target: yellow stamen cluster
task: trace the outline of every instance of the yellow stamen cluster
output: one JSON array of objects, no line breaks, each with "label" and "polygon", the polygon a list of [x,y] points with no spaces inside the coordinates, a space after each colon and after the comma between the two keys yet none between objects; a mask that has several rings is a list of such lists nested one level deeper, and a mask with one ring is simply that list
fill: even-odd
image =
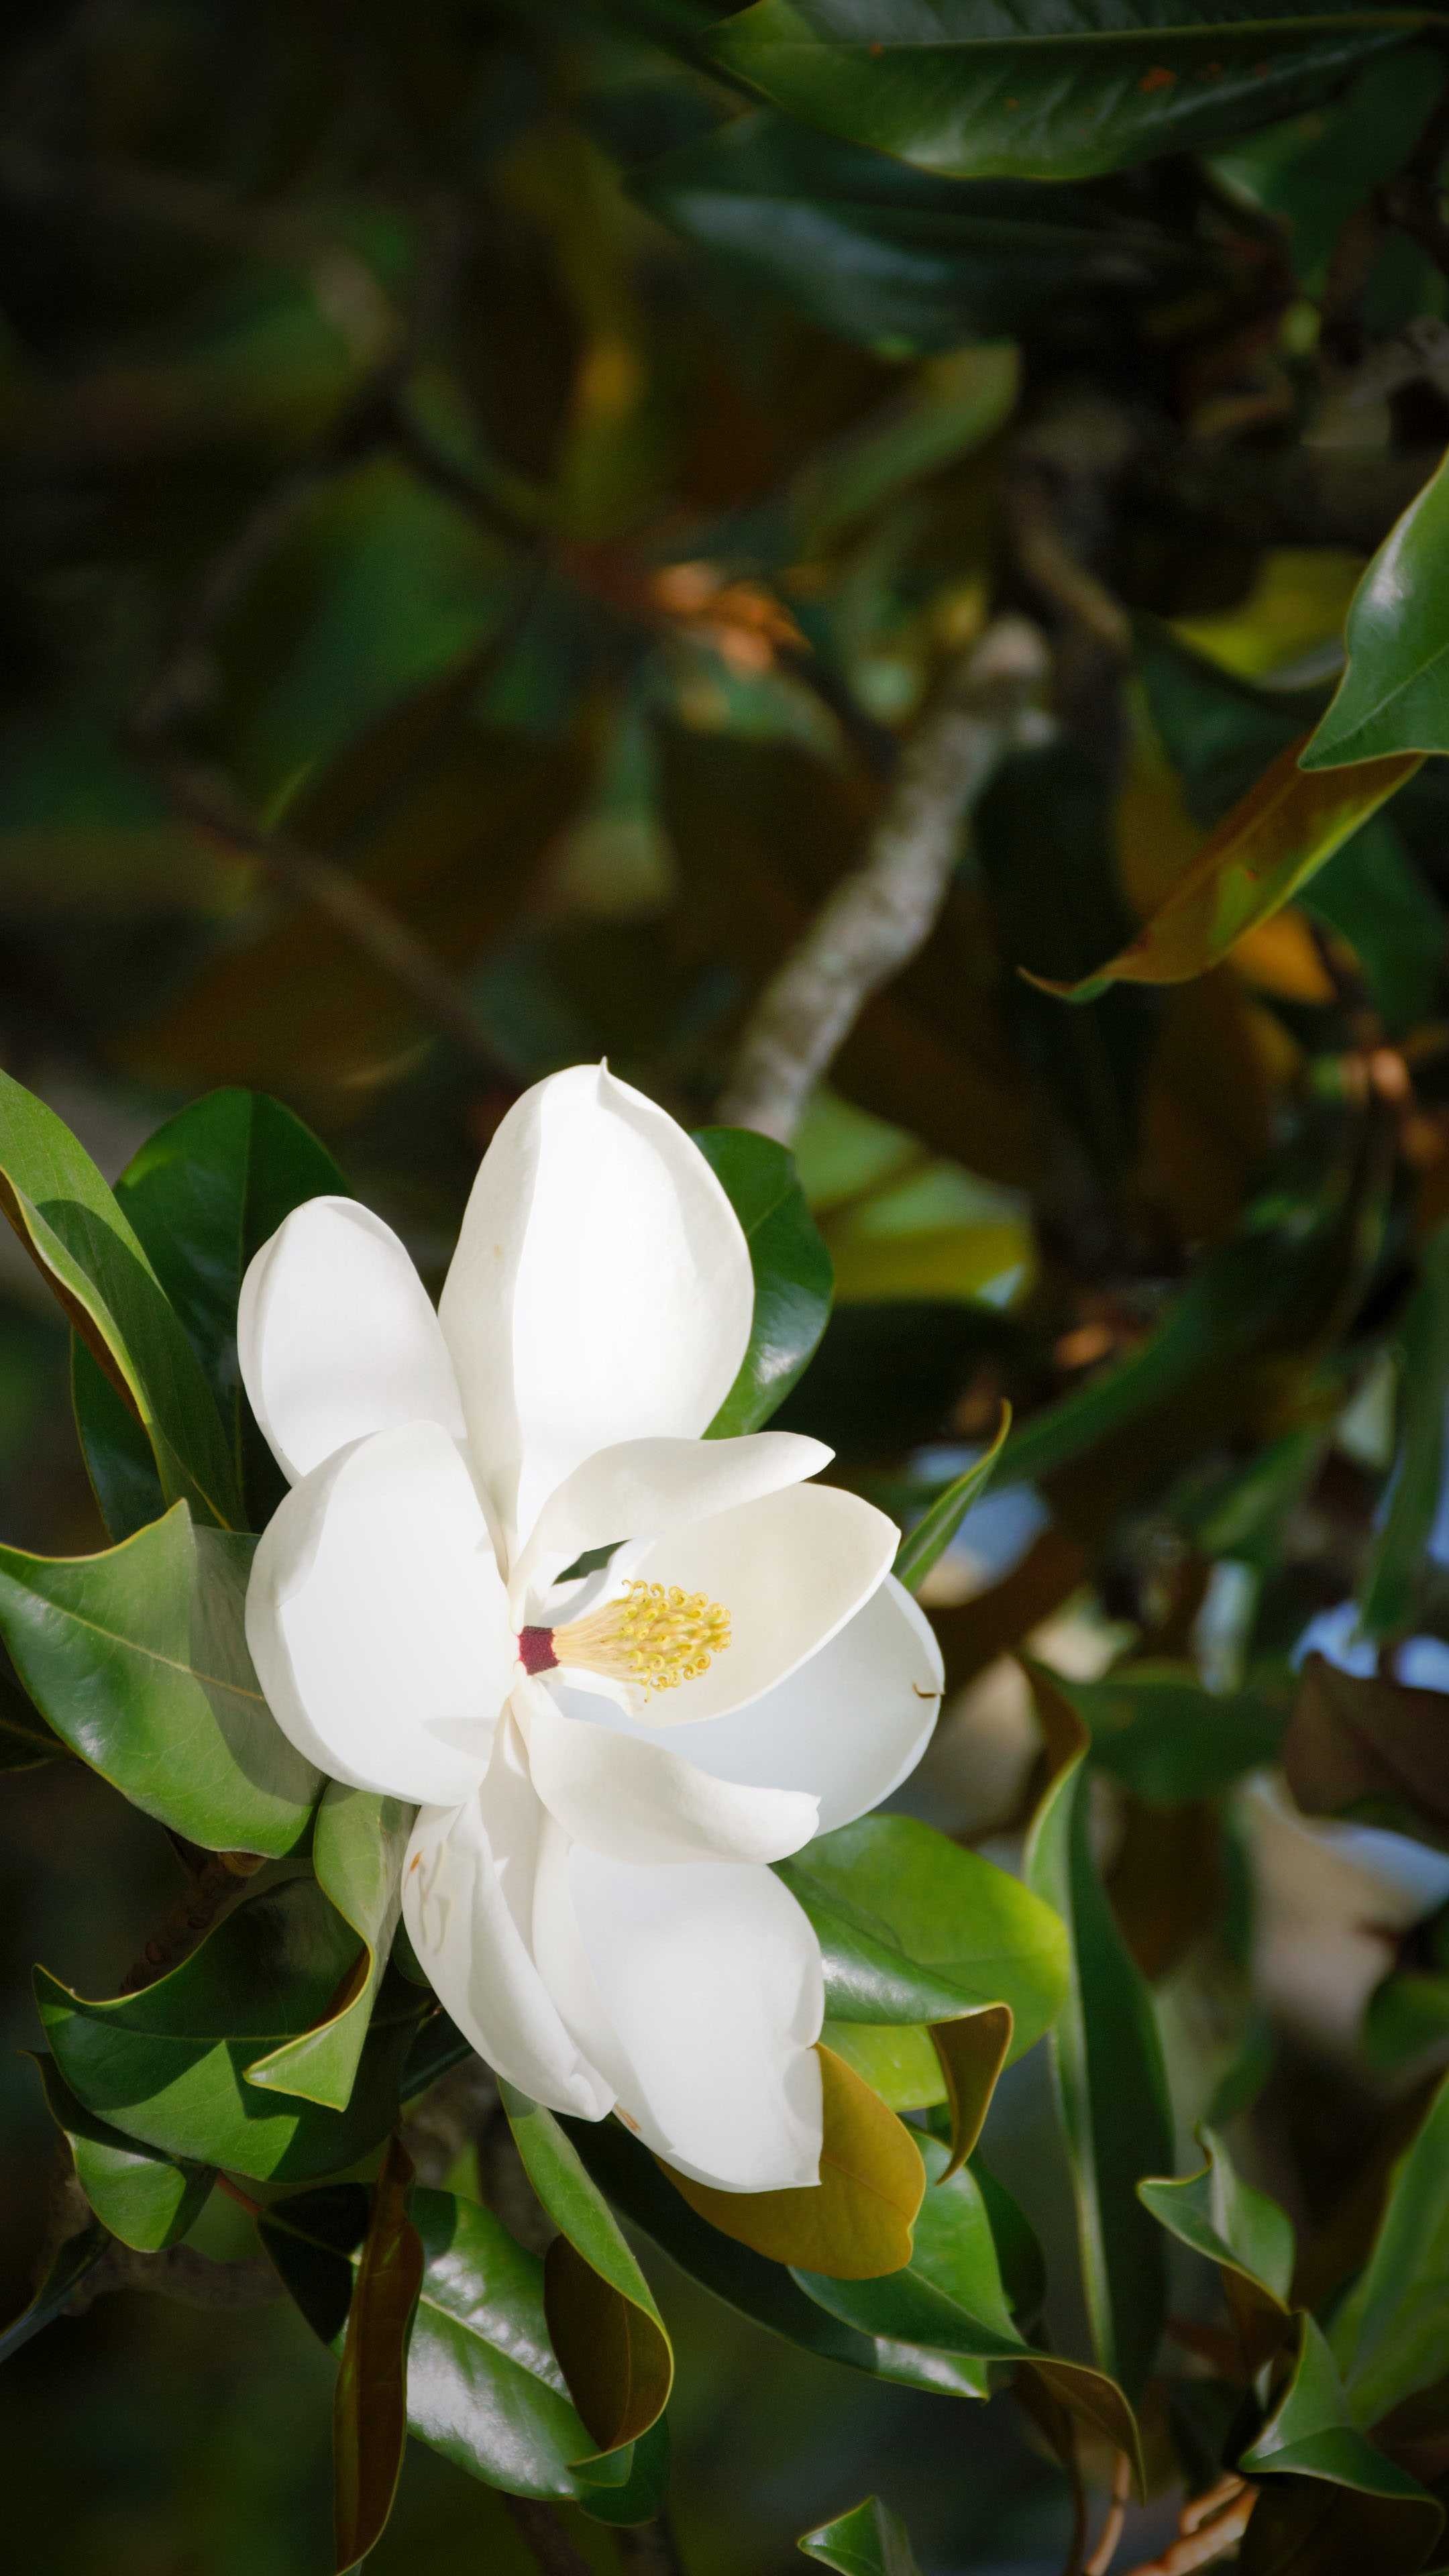
[{"label": "yellow stamen cluster", "polygon": [[558,1664],[581,1666],[637,1686],[645,1695],[670,1690],[707,1672],[714,1656],[728,1649],[731,1641],[730,1611],[701,1592],[690,1593],[677,1586],[629,1580],[621,1596],[591,1615],[553,1631],[552,1646]]}]

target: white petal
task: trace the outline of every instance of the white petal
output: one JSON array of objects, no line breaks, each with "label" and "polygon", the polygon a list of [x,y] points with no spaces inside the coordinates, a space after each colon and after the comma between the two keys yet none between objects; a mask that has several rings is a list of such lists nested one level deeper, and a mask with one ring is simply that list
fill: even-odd
[{"label": "white petal", "polygon": [[517,1683],[513,1703],[524,1720],[532,1779],[539,1796],[569,1837],[610,1858],[642,1866],[710,1860],[764,1864],[799,1850],[817,1829],[817,1801],[811,1796],[778,1789],[736,1785],[710,1776],[674,1751],[600,1724],[566,1716],[543,1683]]},{"label": "white petal", "polygon": [[640,1540],[711,1517],[818,1474],[835,1454],[825,1444],[801,1435],[767,1432],[714,1441],[654,1438],[625,1441],[591,1455],[548,1497],[512,1575],[512,1598],[522,1620],[521,1597],[530,1585],[543,1586],[582,1553],[625,1540]]},{"label": "white petal", "polygon": [[823,1983],[817,1937],[794,1899],[769,1870],[716,1863],[639,1870],[574,1845],[569,1854],[569,1885],[584,1955],[620,2056],[615,2078],[621,2113],[649,2146],[685,2173],[727,2189],[751,2192],[817,2183],[821,2140],[821,2083],[814,2047],[823,2019]]},{"label": "white petal", "polygon": [[753,1279],[744,1233],[708,1163],[682,1129],[648,1099],[598,1066],[578,1066],[526,1092],[501,1123],[477,1176],[440,1308],[477,1460],[504,1529],[525,1536],[545,1499],[583,1459],[625,1438],[700,1436],[734,1382],[753,1324]]},{"label": "white petal", "polygon": [[505,1595],[473,1484],[456,1443],[434,1423],[418,1423],[355,1443],[316,1469],[285,1498],[258,1545],[247,1596],[246,1633],[263,1690],[283,1732],[312,1760],[337,1779],[420,1802],[452,1804],[476,1787],[488,1760],[492,1730],[511,1681],[515,1651]]},{"label": "white petal", "polygon": [[[682,1740],[675,1727],[649,1728],[601,1704],[592,1694],[567,1694],[564,1707],[649,1745],[686,1744],[690,1762],[719,1780],[814,1793],[820,1800],[819,1831],[831,1831],[877,1806],[915,1769],[934,1728],[944,1681],[940,1649],[930,1623],[913,1597],[890,1576],[827,1645],[782,1683],[739,1711],[692,1726]],[[685,1684],[670,1700],[687,1701],[691,1686]]]},{"label": "white petal", "polygon": [[773,1689],[835,1634],[875,1591],[889,1570],[899,1535],[886,1516],[853,1494],[814,1485],[795,1485],[620,1555],[619,1574],[703,1594],[731,1613],[732,1642],[701,1676],[647,1702],[647,1716],[656,1727],[719,1717]]},{"label": "white petal", "polygon": [[455,1438],[464,1434],[461,1400],[437,1316],[403,1243],[362,1204],[342,1197],[318,1197],[295,1210],[254,1257],[243,1280],[238,1315],[238,1363],[250,1405],[281,1467],[294,1483],[343,1446],[380,1429],[421,1421],[437,1422]]},{"label": "white petal", "polygon": [[483,1790],[458,1808],[425,1808],[411,1838],[403,1876],[403,1913],[414,1949],[446,2011],[497,2073],[549,2107],[592,2119],[605,2117],[614,2097],[603,2075],[585,2060],[566,2028],[532,1956],[531,1925],[540,1840],[546,1821],[531,1788],[516,1727],[504,1716]]}]

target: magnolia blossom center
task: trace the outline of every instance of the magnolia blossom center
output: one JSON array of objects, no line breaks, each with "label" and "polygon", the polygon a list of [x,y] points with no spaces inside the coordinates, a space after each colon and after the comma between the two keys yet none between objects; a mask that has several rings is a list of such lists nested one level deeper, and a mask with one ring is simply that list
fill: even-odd
[{"label": "magnolia blossom center", "polygon": [[620,1596],[579,1620],[555,1627],[525,1626],[518,1635],[519,1659],[531,1675],[570,1665],[640,1689],[646,1701],[652,1692],[671,1690],[706,1673],[714,1656],[727,1650],[731,1641],[730,1611],[701,1592],[690,1593],[677,1586],[629,1580]]}]

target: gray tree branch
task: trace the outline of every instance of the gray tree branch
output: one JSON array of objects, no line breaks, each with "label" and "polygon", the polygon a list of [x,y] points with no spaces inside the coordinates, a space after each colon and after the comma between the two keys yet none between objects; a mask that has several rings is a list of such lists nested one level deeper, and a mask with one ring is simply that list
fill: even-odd
[{"label": "gray tree branch", "polygon": [[862,866],[842,880],[751,1011],[718,1112],[720,1119],[790,1142],[814,1084],[823,1076],[866,1002],[924,946],[936,922],[959,854],[961,827],[1005,756],[1049,738],[1052,726],[1039,701],[1050,671],[1046,647],[1036,628],[1021,617],[997,619],[962,662],[906,747]]}]

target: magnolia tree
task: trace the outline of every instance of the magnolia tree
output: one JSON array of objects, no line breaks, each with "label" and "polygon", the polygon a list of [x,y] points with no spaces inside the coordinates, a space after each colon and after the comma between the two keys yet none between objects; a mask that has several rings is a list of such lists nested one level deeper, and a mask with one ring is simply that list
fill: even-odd
[{"label": "magnolia tree", "polygon": [[[758,2574],[747,2501],[720,2535],[670,2525],[670,2450],[696,2457],[686,2359],[742,2336],[732,2424],[761,2428],[781,2353],[845,2428],[799,2546],[843,2576],[998,2570],[1396,2576],[1449,2566],[1449,1543],[1449,803],[1449,33],[1432,10],[1293,0],[515,0],[353,13],[120,4],[27,22],[2,130],[0,643],[16,700],[0,729],[0,1042],[0,1199],[47,1327],[0,1285],[0,1766],[128,1804],[183,1886],[127,1975],[35,1969],[30,2097],[54,2130],[12,2385],[140,2289],[207,2311],[220,2350],[251,2302],[335,2356],[335,2568],[404,2563],[408,2436],[493,2491],[543,2576]],[[62,1343],[89,1488],[72,1553],[10,1413]],[[1026,2497],[1010,2532],[980,2498],[999,2455]],[[1302,1895],[1335,1865],[1341,1919]]]}]

